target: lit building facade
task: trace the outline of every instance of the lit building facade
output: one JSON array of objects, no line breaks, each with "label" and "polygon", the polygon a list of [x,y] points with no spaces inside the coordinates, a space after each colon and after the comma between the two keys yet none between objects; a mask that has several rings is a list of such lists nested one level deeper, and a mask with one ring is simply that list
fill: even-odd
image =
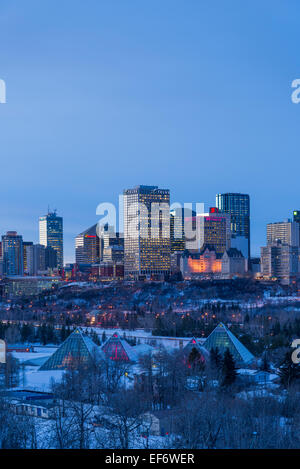
[{"label": "lit building facade", "polygon": [[32,246],[33,244],[33,242],[24,242],[23,240],[23,267],[24,273],[28,273],[27,256],[27,247]]},{"label": "lit building facade", "polygon": [[189,253],[185,252],[180,261],[182,275],[186,279],[198,278],[206,279],[210,278],[217,279],[229,279],[236,276],[244,276],[247,270],[247,261],[241,252],[234,248],[227,249],[223,254],[217,254],[213,246],[206,245],[199,253]]},{"label": "lit building facade", "polygon": [[300,243],[300,210],[294,210],[293,213],[293,221],[297,223],[298,223],[299,229],[299,245]]},{"label": "lit building facade", "polygon": [[50,247],[56,251],[57,261],[57,268],[63,268],[63,218],[56,215],[56,211],[50,212],[45,216],[39,218],[39,244],[43,245],[46,247]]},{"label": "lit building facade", "polygon": [[217,254],[223,254],[226,250],[230,248],[231,244],[230,219],[230,215],[224,213],[220,213],[217,208],[211,208],[209,213],[197,215],[196,220],[196,228],[197,236],[198,250],[202,250],[203,246],[208,245],[214,248]]},{"label": "lit building facade", "polygon": [[[249,194],[233,193],[216,194],[216,206],[220,212],[226,213],[230,215],[231,233],[232,238],[237,240],[232,242],[232,246],[242,251],[243,255],[249,259],[250,259],[250,199]],[[247,254],[244,249],[244,242],[243,238],[246,239],[247,245]]]},{"label": "lit building facade", "polygon": [[75,252],[76,264],[92,264],[99,263],[100,259],[100,241],[97,232],[97,223],[91,227],[78,235],[75,239]]},{"label": "lit building facade", "polygon": [[3,297],[13,299],[16,298],[29,297],[33,295],[37,295],[46,290],[50,290],[55,286],[60,284],[60,278],[56,277],[22,276],[24,277],[15,276],[5,277],[3,284]]},{"label": "lit building facade", "polygon": [[186,253],[181,257],[180,264],[180,269],[184,278],[189,279],[196,277],[208,278],[213,276],[217,278],[221,276],[222,266],[222,255],[217,253],[213,246],[204,246],[202,250],[198,253]]},{"label": "lit building facade", "polygon": [[284,245],[285,244],[292,246],[299,246],[299,224],[296,222],[292,222],[291,219],[283,222],[271,223],[267,225],[267,245],[271,245],[279,241]]},{"label": "lit building facade", "polygon": [[3,267],[3,274],[11,276],[22,276],[24,272],[23,259],[23,241],[22,236],[17,234],[18,233],[14,231],[10,231],[6,233],[6,235],[2,236],[2,245]]},{"label": "lit building facade", "polygon": [[170,191],[165,189],[160,189],[156,186],[139,186],[124,191],[124,267],[125,277],[135,279],[157,276],[164,276],[170,272],[171,264],[170,221]]},{"label": "lit building facade", "polygon": [[299,247],[286,244],[282,244],[280,240],[272,242],[273,243],[261,248],[261,277],[278,279],[283,284],[288,285],[299,278],[299,256],[300,252]]}]

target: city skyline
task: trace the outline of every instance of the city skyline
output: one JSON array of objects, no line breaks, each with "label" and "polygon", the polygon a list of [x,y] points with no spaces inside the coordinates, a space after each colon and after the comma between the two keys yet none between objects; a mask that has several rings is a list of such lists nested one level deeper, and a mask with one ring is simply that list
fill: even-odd
[{"label": "city skyline", "polygon": [[[70,232],[66,235],[64,227],[63,231],[64,257],[64,265],[76,262],[76,239],[81,233],[72,233]],[[292,221],[297,211],[295,208],[290,208],[289,214],[281,219],[275,218],[274,222],[268,221],[264,227],[264,237],[258,246],[253,246],[252,233],[250,238],[251,248],[251,257],[260,257],[261,253],[260,251],[262,246],[266,244],[267,236],[267,226],[273,224],[279,224],[288,220]],[[32,242],[35,244],[39,244],[39,221],[47,215],[37,217],[36,235],[29,239],[24,235],[22,230],[17,232],[22,236],[24,242]],[[251,207],[251,213],[250,220],[251,230],[256,231],[253,222],[253,211]],[[65,254],[65,239],[69,237],[73,241],[68,245],[67,243],[67,254]],[[211,207],[215,207],[216,204],[210,204],[204,203],[205,211]],[[6,227],[0,235],[4,235],[7,231],[17,231],[17,230]],[[97,225],[100,220],[99,215],[95,215],[94,225]],[[173,204],[180,203],[172,200],[172,195],[170,191],[170,207]],[[116,206],[117,221],[119,221],[119,211],[120,207]],[[235,195],[244,195],[248,196],[249,194],[233,193],[232,191],[228,194]],[[202,202],[183,202],[188,204],[193,203],[193,205],[202,204]],[[69,222],[65,223],[65,219],[62,213],[60,213],[61,217],[64,221],[64,226]],[[52,213],[48,205],[48,215]],[[250,205],[252,205],[252,200],[250,195]],[[57,214],[57,209],[55,209],[53,213]],[[89,229],[85,227],[82,231]],[[219,196],[218,192],[215,197]],[[35,230],[31,229],[32,233]],[[25,232],[29,230],[24,230]]]},{"label": "city skyline", "polygon": [[[134,1],[129,4],[91,1],[88,8],[75,1],[71,12],[67,5],[62,5],[60,16],[50,2],[26,1],[16,0],[13,5],[3,1],[0,20],[0,41],[7,46],[2,50],[0,76],[6,82],[6,104],[0,104],[1,147],[6,176],[1,186],[0,231],[14,230],[22,233],[25,240],[39,241],[35,222],[49,204],[58,208],[65,221],[65,258],[67,262],[74,261],[74,236],[97,222],[96,206],[116,194],[110,201],[115,203],[123,188],[140,183],[169,187],[173,200],[206,202],[213,207],[215,194],[231,191],[250,194],[252,209],[252,254],[257,255],[265,237],[265,224],[290,217],[291,210],[298,210],[299,204],[293,195],[298,181],[299,164],[297,135],[300,122],[300,107],[291,101],[292,82],[299,77],[300,69],[297,46],[299,4],[293,1],[293,7],[287,8],[278,1],[252,2],[248,6],[237,2],[191,2],[188,10],[185,5],[168,0],[147,5]],[[70,22],[63,21],[71,15]]]}]

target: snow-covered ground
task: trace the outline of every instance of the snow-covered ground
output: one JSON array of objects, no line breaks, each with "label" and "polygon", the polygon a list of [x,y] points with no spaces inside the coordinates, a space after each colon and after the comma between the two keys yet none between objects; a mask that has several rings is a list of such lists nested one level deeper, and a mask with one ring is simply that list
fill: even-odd
[{"label": "snow-covered ground", "polygon": [[55,382],[57,383],[61,381],[64,371],[62,370],[39,371],[37,367],[26,367],[24,371],[21,376],[20,383],[18,388],[25,388],[28,390],[32,390],[46,392],[50,392],[51,390],[52,383]]}]

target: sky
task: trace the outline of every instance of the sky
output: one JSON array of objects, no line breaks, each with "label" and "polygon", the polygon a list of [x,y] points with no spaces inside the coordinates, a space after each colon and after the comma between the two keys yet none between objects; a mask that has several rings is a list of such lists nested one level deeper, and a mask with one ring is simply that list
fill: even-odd
[{"label": "sky", "polygon": [[0,202],[0,235],[9,230],[17,230],[27,240],[38,242],[38,217],[47,213],[48,205],[64,218],[65,261],[74,261],[74,239],[77,234],[97,222],[96,207],[103,202],[116,203],[123,189],[145,184],[171,189],[171,202],[203,202],[210,206],[215,205],[215,194],[221,192],[249,192],[251,199],[251,234],[252,254],[257,256],[266,239],[266,223],[292,218],[292,210],[300,209],[299,190],[299,152],[300,106],[291,102],[291,82],[300,77],[300,4],[298,0],[253,0],[249,2],[233,0],[27,0],[0,0],[0,79],[5,80],[7,89],[6,104],[0,104],[0,145],[1,167]]}]

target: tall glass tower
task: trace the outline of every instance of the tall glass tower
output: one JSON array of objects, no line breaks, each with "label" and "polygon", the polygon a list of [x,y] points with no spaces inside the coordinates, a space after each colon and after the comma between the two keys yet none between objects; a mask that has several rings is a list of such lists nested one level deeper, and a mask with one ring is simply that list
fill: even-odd
[{"label": "tall glass tower", "polygon": [[171,253],[170,234],[170,191],[165,189],[160,189],[156,186],[143,186],[141,185],[124,191],[124,269],[125,277],[136,279],[157,276],[163,276],[170,272]]},{"label": "tall glass tower", "polygon": [[[216,194],[216,206],[221,212],[231,214],[231,228],[232,246],[242,250],[244,256],[250,258],[250,199],[249,194],[233,193]],[[246,249],[247,252],[243,252],[243,241],[245,241]]]},{"label": "tall glass tower", "polygon": [[46,247],[50,247],[56,252],[57,258],[57,268],[63,268],[63,218],[57,216],[56,211],[53,212],[48,212],[48,214],[39,218],[39,243]]},{"label": "tall glass tower", "polygon": [[23,266],[23,241],[22,236],[17,234],[18,233],[14,231],[10,231],[2,236],[2,245],[3,267],[3,274],[10,276],[16,276],[14,275],[22,276],[24,267]]}]

